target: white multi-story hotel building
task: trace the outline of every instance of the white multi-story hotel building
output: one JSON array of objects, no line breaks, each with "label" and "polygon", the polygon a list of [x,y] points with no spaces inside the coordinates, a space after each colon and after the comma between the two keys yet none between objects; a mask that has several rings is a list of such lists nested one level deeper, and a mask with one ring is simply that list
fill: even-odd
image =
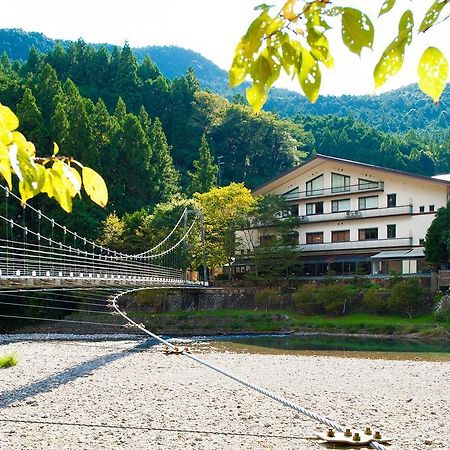
[{"label": "white multi-story hotel building", "polygon": [[[298,247],[301,253],[298,274],[302,276],[321,276],[331,272],[337,275],[348,275],[359,273],[378,275],[393,273],[410,274],[428,272],[429,267],[424,258],[423,245],[427,230],[439,208],[447,205],[450,192],[450,182],[443,177],[427,177],[329,156],[318,155],[254,190],[253,195],[277,194],[284,197],[291,206],[290,214],[299,215],[298,238]],[[244,270],[251,263],[244,257],[267,231],[257,227],[240,234],[241,260],[236,261],[236,271]],[[252,239],[245,239],[243,235],[251,233]]]}]

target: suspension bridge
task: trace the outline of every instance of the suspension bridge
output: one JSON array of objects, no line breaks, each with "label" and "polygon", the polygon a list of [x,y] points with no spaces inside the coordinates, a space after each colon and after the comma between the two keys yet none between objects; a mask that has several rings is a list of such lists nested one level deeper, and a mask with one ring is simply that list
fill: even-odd
[{"label": "suspension bridge", "polygon": [[[365,444],[377,450],[385,450],[381,436],[371,432],[352,432],[336,422],[289,400],[282,396],[213,364],[159,336],[146,329],[145,325],[134,320],[125,313],[122,300],[136,292],[163,287],[183,289],[201,288],[207,284],[206,267],[202,282],[190,280],[187,274],[187,259],[188,239],[195,234],[204,242],[203,224],[201,211],[185,209],[171,231],[157,244],[145,251],[137,254],[128,254],[109,249],[70,230],[28,203],[22,204],[17,215],[20,198],[4,186],[0,186],[0,198],[3,193],[3,206],[0,217],[0,319],[59,323],[65,326],[95,326],[105,331],[117,331],[128,329],[163,344],[167,353],[181,355],[238,383],[328,427],[328,432],[320,437],[331,442],[342,441],[358,445]],[[69,313],[81,312],[93,319],[70,318]]]}]

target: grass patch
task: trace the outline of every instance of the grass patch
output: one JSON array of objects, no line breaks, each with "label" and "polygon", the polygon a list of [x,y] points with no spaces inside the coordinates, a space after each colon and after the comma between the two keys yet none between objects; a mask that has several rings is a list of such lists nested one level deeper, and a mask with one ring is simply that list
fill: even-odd
[{"label": "grass patch", "polygon": [[14,353],[13,353],[1,356],[0,357],[0,368],[9,368],[14,366],[17,365],[18,362],[17,358]]}]

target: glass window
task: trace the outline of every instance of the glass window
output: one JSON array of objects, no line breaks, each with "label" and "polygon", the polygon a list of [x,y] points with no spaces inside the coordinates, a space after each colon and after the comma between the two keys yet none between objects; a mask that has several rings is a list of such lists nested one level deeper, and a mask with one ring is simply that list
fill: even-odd
[{"label": "glass window", "polygon": [[350,209],[350,199],[344,199],[340,200],[333,200],[332,203],[332,212],[336,212],[349,211]]},{"label": "glass window", "polygon": [[430,212],[434,212],[435,210],[435,206],[433,205],[429,205],[429,210]]},{"label": "glass window", "polygon": [[378,228],[369,228],[365,229],[359,229],[359,240],[367,240],[378,239]]},{"label": "glass window", "polygon": [[346,242],[350,241],[350,230],[345,230],[341,231],[332,231],[332,242]]},{"label": "glass window", "polygon": [[318,202],[314,203],[310,203],[306,204],[306,214],[309,215],[319,214],[323,214],[323,202]]},{"label": "glass window", "polygon": [[285,198],[285,200],[294,200],[299,198],[299,187],[296,187],[283,194],[281,196]]},{"label": "glass window", "polygon": [[378,182],[373,181],[359,178],[358,181],[358,189],[360,190],[377,189],[378,187]]},{"label": "glass window", "polygon": [[387,239],[396,238],[396,225],[394,224],[391,224],[387,225]]},{"label": "glass window", "polygon": [[275,236],[271,235],[261,235],[260,238],[260,246],[265,247],[272,246],[275,244],[276,238]]},{"label": "glass window", "polygon": [[332,193],[344,192],[348,192],[350,189],[350,177],[344,175],[332,173],[331,184],[332,189]]},{"label": "glass window", "polygon": [[387,197],[387,207],[395,207],[397,204],[396,199],[396,195],[395,193],[393,194],[388,194]]},{"label": "glass window", "polygon": [[299,215],[299,205],[297,204],[293,205],[291,205],[286,209],[282,211],[282,217],[289,217],[294,216],[294,217]]},{"label": "glass window", "polygon": [[295,231],[290,231],[284,236],[283,237],[283,244],[288,246],[297,245],[299,244],[299,233]]},{"label": "glass window", "polygon": [[424,206],[420,206],[419,208],[419,212],[423,213],[425,211],[425,207]]},{"label": "glass window", "polygon": [[378,208],[378,196],[371,196],[369,197],[362,197],[358,199],[358,206],[360,210],[369,209],[374,209]]},{"label": "glass window", "polygon": [[325,176],[321,175],[311,180],[306,183],[306,195],[308,196],[319,195],[323,195],[324,185],[324,177]]},{"label": "glass window", "polygon": [[315,232],[313,233],[306,233],[306,243],[309,244],[319,243],[323,243],[323,232]]}]

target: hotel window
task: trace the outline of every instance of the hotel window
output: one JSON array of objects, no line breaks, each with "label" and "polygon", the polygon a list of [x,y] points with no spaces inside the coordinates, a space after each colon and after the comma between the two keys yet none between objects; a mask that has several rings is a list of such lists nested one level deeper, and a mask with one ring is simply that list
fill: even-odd
[{"label": "hotel window", "polygon": [[299,244],[299,233],[295,231],[294,231],[287,233],[283,238],[283,244],[290,246],[294,245],[294,246]]},{"label": "hotel window", "polygon": [[286,200],[295,200],[299,198],[299,187],[295,187],[287,192],[286,192],[281,196]]},{"label": "hotel window", "polygon": [[325,176],[321,175],[307,182],[306,183],[306,195],[308,196],[319,195],[323,195],[324,185],[324,177]]},{"label": "hotel window", "polygon": [[375,209],[378,208],[378,196],[371,196],[369,197],[362,197],[358,199],[358,206],[359,210],[371,209]]},{"label": "hotel window", "polygon": [[387,206],[388,208],[392,207],[396,207],[397,204],[396,199],[396,195],[395,193],[393,194],[388,194],[387,197]]},{"label": "hotel window", "polygon": [[419,239],[419,244],[420,246],[424,246],[425,244],[425,239]]},{"label": "hotel window", "polygon": [[365,229],[359,229],[359,239],[360,241],[365,240],[373,240],[378,239],[378,228],[369,228]]},{"label": "hotel window", "polygon": [[435,205],[429,205],[429,210],[430,212],[434,212],[435,210]]},{"label": "hotel window", "polygon": [[299,215],[299,205],[297,204],[293,205],[291,205],[286,209],[281,212],[283,218],[290,217],[294,216],[295,217]]},{"label": "hotel window", "polygon": [[387,238],[389,239],[396,238],[396,225],[394,224],[390,224],[388,225],[387,226]]},{"label": "hotel window", "polygon": [[333,200],[332,203],[332,212],[339,212],[346,211],[350,211],[350,199],[344,199],[340,200]]},{"label": "hotel window", "polygon": [[332,173],[331,176],[331,181],[332,193],[346,192],[350,191],[350,177],[344,175]]},{"label": "hotel window", "polygon": [[419,208],[419,212],[422,213],[425,211],[425,206],[420,206]]},{"label": "hotel window", "polygon": [[323,243],[323,232],[315,232],[313,233],[306,233],[306,243],[309,244],[319,243]]},{"label": "hotel window", "polygon": [[369,180],[359,178],[358,181],[358,190],[364,190],[373,189],[377,189],[378,187],[378,182],[376,182]]},{"label": "hotel window", "polygon": [[312,215],[319,214],[323,214],[324,211],[323,206],[323,202],[316,202],[314,203],[310,203],[306,204],[306,215]]},{"label": "hotel window", "polygon": [[260,242],[260,246],[263,247],[269,247],[275,245],[276,241],[276,236],[272,235],[261,235],[259,240]]},{"label": "hotel window", "polygon": [[350,230],[345,230],[341,231],[332,231],[332,242],[346,242],[350,241]]}]

